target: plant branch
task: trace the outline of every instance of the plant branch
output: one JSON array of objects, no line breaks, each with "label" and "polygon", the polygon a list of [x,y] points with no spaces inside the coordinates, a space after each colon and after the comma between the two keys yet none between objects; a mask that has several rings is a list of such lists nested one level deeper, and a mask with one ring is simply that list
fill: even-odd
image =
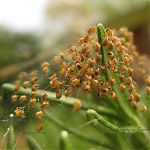
[{"label": "plant branch", "polygon": [[105,144],[101,143],[101,142],[94,139],[85,135],[74,129],[70,127],[66,126],[66,124],[65,124],[56,118],[51,114],[49,113],[45,110],[44,113],[45,111],[45,115],[47,118],[48,119],[54,123],[59,127],[63,129],[64,130],[65,130],[70,133],[81,139],[91,143],[99,145],[106,148],[111,148],[111,147]]},{"label": "plant branch", "polygon": [[30,149],[31,150],[42,150],[42,148],[40,146],[34,138],[30,136],[27,136],[27,142]]},{"label": "plant branch", "polygon": [[94,122],[94,125],[98,127],[100,126],[100,124],[104,125],[105,127],[109,129],[118,133],[126,133],[124,134],[132,133],[143,132],[143,129],[139,127],[129,127],[131,128],[127,127],[119,127],[111,123],[104,118],[94,110],[90,109],[87,111],[87,118],[90,120],[88,121],[92,120],[97,119],[98,122]]},{"label": "plant branch", "polygon": [[12,122],[9,128],[8,136],[7,149],[8,150],[15,150],[16,149],[15,146],[15,141],[14,128],[12,124]]},{"label": "plant branch", "polygon": [[[106,80],[110,79],[109,78],[109,77],[113,77],[114,78],[116,82],[114,84],[113,89],[115,92],[118,99],[118,103],[121,107],[121,108],[125,114],[126,115],[130,118],[137,124],[139,124],[139,122],[138,118],[134,115],[129,106],[126,105],[128,104],[123,103],[126,101],[125,96],[125,95],[120,92],[118,76],[110,70],[108,69],[105,71],[107,71],[106,74]],[[98,33],[98,40],[99,42],[102,46],[102,52],[101,50],[102,55],[102,59],[105,66],[107,66],[108,62],[108,50],[104,45],[103,47],[102,41],[103,43],[103,38],[107,37],[106,36],[105,29],[101,23],[100,24],[99,23],[97,27]]]},{"label": "plant branch", "polygon": [[[42,90],[38,90],[37,93],[37,98],[41,98],[41,96],[43,92],[47,92],[48,98],[49,101],[53,103],[60,104],[64,104],[65,106],[72,107],[73,109],[74,103],[75,103],[77,99],[76,98],[72,98],[72,97],[67,98],[64,96],[62,96],[59,100],[55,98],[55,93]],[[117,117],[117,115],[114,111],[107,108],[101,106],[97,107],[93,107],[87,105],[89,104],[82,104],[81,107],[82,110],[94,109],[95,110],[99,113],[105,115],[115,118]],[[12,84],[6,84],[8,83],[4,84],[3,85],[2,87],[4,91],[7,90],[5,91],[14,92],[15,90],[15,86]],[[20,88],[18,92],[18,93],[23,95],[30,96],[32,91],[30,90],[32,89],[25,89],[21,87]]]},{"label": "plant branch", "polygon": [[71,150],[72,149],[70,141],[68,134],[68,132],[64,130],[62,132],[61,130],[60,137],[60,150]]}]

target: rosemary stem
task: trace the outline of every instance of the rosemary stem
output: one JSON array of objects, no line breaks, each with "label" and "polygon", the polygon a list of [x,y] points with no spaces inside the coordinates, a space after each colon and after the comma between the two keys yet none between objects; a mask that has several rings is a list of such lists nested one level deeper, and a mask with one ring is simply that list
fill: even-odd
[{"label": "rosemary stem", "polygon": [[[59,100],[55,98],[55,93],[47,91],[42,90],[38,90],[37,93],[37,98],[41,98],[42,93],[45,92],[46,92],[48,96],[48,100],[52,103],[60,104],[64,104],[65,106],[72,107],[73,109],[74,103],[75,103],[77,99],[76,98],[72,98],[72,97],[67,98],[64,96],[62,96]],[[108,116],[115,118],[117,117],[117,113],[116,115],[115,111],[109,109],[101,106],[96,107],[92,106],[88,106],[88,104],[82,104],[80,109],[84,110],[93,109],[97,111],[98,113]],[[4,91],[7,90],[5,91],[14,92],[15,90],[15,85],[11,84],[5,83],[2,87]],[[20,90],[19,88],[18,94],[27,95],[25,96],[30,96],[32,91],[31,91],[30,87],[29,89],[25,89],[21,87],[20,86]]]},{"label": "rosemary stem", "polygon": [[110,148],[108,145],[104,144],[99,141],[87,136],[76,130],[70,127],[66,126],[66,124],[65,124],[59,120],[51,114],[45,110],[44,113],[45,111],[45,115],[47,119],[48,119],[62,129],[68,131],[66,132],[70,133],[83,140],[97,145],[107,148]]}]

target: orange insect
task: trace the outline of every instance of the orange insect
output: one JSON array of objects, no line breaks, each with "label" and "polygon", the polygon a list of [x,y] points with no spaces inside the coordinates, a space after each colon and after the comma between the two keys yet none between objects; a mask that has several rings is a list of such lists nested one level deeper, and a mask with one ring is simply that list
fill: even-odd
[{"label": "orange insect", "polygon": [[81,101],[80,100],[76,100],[73,106],[74,111],[75,110],[79,110],[81,107]]},{"label": "orange insect", "polygon": [[12,102],[16,102],[18,99],[18,95],[12,95]]},{"label": "orange insect", "polygon": [[17,107],[14,112],[16,113],[14,114],[18,117],[23,116],[25,114],[24,109],[23,107]]},{"label": "orange insect", "polygon": [[36,111],[36,118],[39,120],[41,120],[43,115],[43,112],[42,111],[38,111],[37,113]]},{"label": "orange insect", "polygon": [[36,129],[38,132],[42,131],[44,129],[44,125],[41,123],[39,124],[38,125]]}]

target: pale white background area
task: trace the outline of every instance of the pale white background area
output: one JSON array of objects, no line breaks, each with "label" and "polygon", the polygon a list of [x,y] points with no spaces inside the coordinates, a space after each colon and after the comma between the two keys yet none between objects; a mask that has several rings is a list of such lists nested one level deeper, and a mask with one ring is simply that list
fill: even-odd
[{"label": "pale white background area", "polygon": [[17,30],[26,31],[32,30],[32,31],[41,29],[43,25],[44,13],[46,5],[48,1],[49,0],[0,0],[0,26],[6,26],[13,29]]}]

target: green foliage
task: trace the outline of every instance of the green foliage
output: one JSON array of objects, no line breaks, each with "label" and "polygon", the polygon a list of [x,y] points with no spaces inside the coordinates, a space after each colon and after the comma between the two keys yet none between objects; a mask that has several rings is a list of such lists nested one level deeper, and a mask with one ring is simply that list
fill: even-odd
[{"label": "green foliage", "polygon": [[33,137],[29,136],[27,136],[27,141],[30,149],[33,150],[42,150],[42,149],[35,139]]},{"label": "green foliage", "polygon": [[68,132],[64,131],[61,131],[60,136],[60,150],[69,150],[73,149],[71,148],[71,144],[69,140]]},{"label": "green foliage", "polygon": [[8,30],[2,27],[0,27],[0,62],[0,68],[4,66],[5,65],[11,64],[13,63],[17,63],[23,60],[27,60],[27,59],[32,57],[33,56],[39,51],[39,47],[38,43],[39,39],[33,34],[25,33],[19,33],[11,31]]},{"label": "green foliage", "polygon": [[9,128],[7,129],[9,129],[8,132],[8,139],[7,146],[7,150],[15,150],[16,149],[15,146],[15,137],[14,128],[12,124],[11,124]]}]

